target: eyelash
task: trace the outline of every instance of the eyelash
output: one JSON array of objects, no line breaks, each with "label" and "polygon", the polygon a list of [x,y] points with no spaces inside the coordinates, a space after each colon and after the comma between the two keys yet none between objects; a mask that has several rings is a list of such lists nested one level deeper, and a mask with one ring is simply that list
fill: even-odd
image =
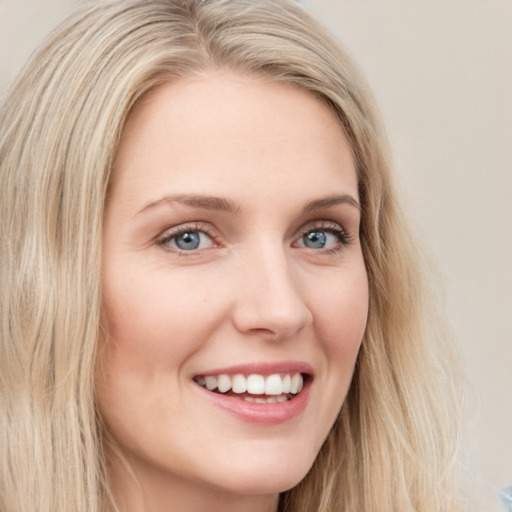
[{"label": "eyelash", "polygon": [[200,222],[194,222],[196,223],[182,225],[170,231],[166,231],[164,235],[159,239],[157,241],[158,245],[167,251],[177,253],[178,255],[189,256],[198,255],[201,249],[186,251],[171,247],[167,244],[172,240],[187,233],[201,233],[207,235],[212,240],[213,244],[216,244],[216,238],[212,232],[212,228],[209,226]]},{"label": "eyelash", "polygon": [[314,231],[325,232],[334,235],[337,239],[339,243],[335,247],[328,249],[324,249],[322,252],[327,255],[332,255],[340,252],[341,251],[352,242],[352,237],[337,223],[326,221],[318,221],[315,223],[309,224],[302,228],[297,239],[300,240],[309,233],[316,232]]},{"label": "eyelash", "polygon": [[[217,244],[216,238],[210,225],[199,222],[189,224],[185,224],[165,233],[161,238],[157,239],[157,244],[167,251],[175,253],[181,256],[194,256],[199,254],[204,249],[188,250],[181,250],[178,248],[168,246],[169,242],[176,238],[187,233],[202,233],[210,238],[214,246]],[[317,221],[307,225],[301,229],[294,243],[295,245],[308,234],[316,231],[328,233],[334,235],[339,242],[335,247],[328,249],[309,249],[315,252],[330,255],[338,253],[352,242],[352,237],[337,223],[326,221]]]}]

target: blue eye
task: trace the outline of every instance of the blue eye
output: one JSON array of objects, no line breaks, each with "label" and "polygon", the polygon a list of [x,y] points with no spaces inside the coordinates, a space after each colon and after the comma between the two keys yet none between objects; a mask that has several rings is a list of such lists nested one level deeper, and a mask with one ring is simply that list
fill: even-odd
[{"label": "blue eye", "polygon": [[185,229],[178,233],[173,234],[162,241],[162,244],[185,252],[208,248],[212,245],[212,238],[204,232],[196,229]]},{"label": "blue eye", "polygon": [[184,250],[194,250],[198,248],[200,244],[200,234],[197,232],[187,232],[177,236],[173,237],[174,242],[179,249]]},{"label": "blue eye", "polygon": [[322,226],[304,231],[302,235],[297,242],[298,246],[314,250],[337,250],[342,248],[350,242],[349,238],[340,226],[336,224],[330,224],[327,226]]},{"label": "blue eye", "polygon": [[320,249],[324,248],[327,242],[327,234],[323,231],[311,231],[304,235],[303,235],[302,239],[304,246],[309,248],[316,249]]}]

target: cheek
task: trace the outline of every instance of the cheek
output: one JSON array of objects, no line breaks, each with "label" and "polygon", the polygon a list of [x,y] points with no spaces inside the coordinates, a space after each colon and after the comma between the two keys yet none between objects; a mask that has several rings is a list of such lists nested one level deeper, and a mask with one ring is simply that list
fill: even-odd
[{"label": "cheek", "polygon": [[369,296],[367,274],[362,264],[357,270],[338,280],[332,280],[331,284],[322,293],[317,295],[317,307],[315,313],[317,331],[321,340],[323,340],[324,348],[329,360],[340,360],[341,364],[353,366],[366,328],[368,311]]},{"label": "cheek", "polygon": [[199,350],[216,323],[211,307],[194,285],[189,287],[187,293],[183,291],[187,286],[176,281],[168,282],[164,279],[152,279],[150,273],[131,274],[130,279],[122,279],[120,274],[112,270],[108,278],[104,279],[104,292],[103,303],[105,332],[109,333],[99,343],[96,376],[96,390],[99,407],[106,423],[123,444],[137,446],[139,442],[133,436],[138,430],[142,431],[150,418],[150,423],[164,425],[183,407],[176,392],[182,384],[183,368],[190,357]]},{"label": "cheek", "polygon": [[357,358],[366,327],[368,311],[368,283],[365,269],[362,264],[351,268],[351,272],[345,272],[326,280],[322,289],[315,289],[316,293],[310,295],[311,304],[314,304],[314,325],[317,346],[323,355],[316,377],[318,386],[313,390],[317,394],[313,403],[318,404],[311,430],[316,432],[315,443],[311,444],[312,451],[310,455],[313,459],[319,451],[341,410],[351,383]]},{"label": "cheek", "polygon": [[189,280],[180,281],[163,278],[156,279],[149,275],[134,276],[129,280],[124,280],[112,273],[104,283],[104,315],[111,346],[111,357],[122,358],[127,365],[131,362],[139,368],[143,368],[146,362],[148,366],[177,365],[191,353],[198,349],[206,333],[212,328],[218,315],[204,292],[204,282],[201,286]]}]

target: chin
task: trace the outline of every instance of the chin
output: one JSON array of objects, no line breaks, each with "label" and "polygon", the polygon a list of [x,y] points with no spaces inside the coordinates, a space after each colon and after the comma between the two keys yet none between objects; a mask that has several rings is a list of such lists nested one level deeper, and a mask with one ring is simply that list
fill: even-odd
[{"label": "chin", "polygon": [[245,495],[268,495],[282,493],[294,487],[302,481],[310,469],[314,461],[307,461],[299,462],[293,457],[287,461],[285,458],[277,461],[273,458],[267,463],[262,463],[233,467],[230,470],[231,475],[224,474],[223,482],[218,483],[226,489],[230,489],[234,494]]}]

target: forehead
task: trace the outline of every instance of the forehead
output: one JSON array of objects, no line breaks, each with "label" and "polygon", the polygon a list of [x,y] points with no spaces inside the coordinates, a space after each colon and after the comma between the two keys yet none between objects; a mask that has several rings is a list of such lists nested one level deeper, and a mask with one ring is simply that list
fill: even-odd
[{"label": "forehead", "polygon": [[221,195],[241,180],[257,189],[262,180],[272,180],[273,186],[292,194],[297,183],[310,188],[313,194],[319,181],[339,182],[357,197],[357,184],[351,148],[338,121],[328,106],[310,92],[257,75],[243,75],[218,71],[161,85],[149,92],[135,107],[126,124],[117,156],[112,181],[114,188],[138,181],[137,188],[166,188],[171,183],[185,193],[203,192]]}]

